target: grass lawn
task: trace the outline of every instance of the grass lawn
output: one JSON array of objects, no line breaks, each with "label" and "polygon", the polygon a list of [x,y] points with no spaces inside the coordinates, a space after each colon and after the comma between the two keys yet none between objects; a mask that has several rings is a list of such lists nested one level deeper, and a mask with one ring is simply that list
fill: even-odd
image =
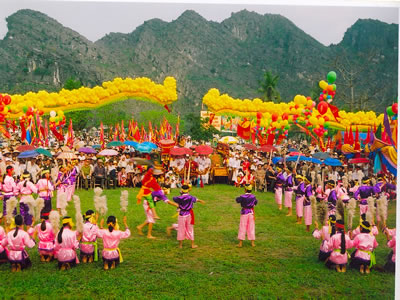
[{"label": "grass lawn", "polygon": [[[175,231],[171,237],[166,236],[165,229],[177,220],[173,218],[175,208],[161,202],[156,206],[161,219],[155,224],[153,234],[158,239],[150,240],[137,234],[136,228],[145,218],[142,205],[137,205],[135,197],[139,189],[129,189],[129,200],[128,223],[133,235],[120,243],[120,247],[124,260],[115,270],[103,271],[101,262],[90,264],[80,264],[75,268],[64,272],[58,271],[56,262],[48,263],[40,262],[36,247],[28,250],[33,264],[32,268],[20,273],[11,273],[9,264],[0,266],[0,294],[2,298],[109,298],[227,298],[300,299],[304,298],[337,299],[363,299],[367,298],[388,299],[394,298],[395,275],[373,271],[368,275],[361,275],[357,270],[349,270],[345,273],[337,273],[326,268],[318,259],[320,241],[313,238],[311,234],[305,231],[305,225],[295,225],[296,216],[285,217],[286,211],[278,211],[271,193],[256,193],[259,203],[256,208],[256,248],[251,248],[249,241],[244,241],[244,247],[240,249],[236,248],[240,209],[234,198],[244,191],[224,184],[192,189],[192,194],[207,202],[204,206],[197,202],[194,209],[196,216],[195,239],[200,248],[190,249],[190,241],[184,241],[184,249],[179,249]],[[113,214],[122,221],[119,200],[121,190],[105,190],[108,200],[108,214]],[[386,245],[386,237],[380,233],[377,238],[379,245],[376,251],[377,265],[383,265],[390,250]],[[93,191],[78,190],[78,194],[81,198],[82,212],[93,207]],[[387,223],[390,228],[395,226],[395,203],[391,202],[388,210],[389,218]],[[71,216],[75,215],[72,201],[68,209]],[[169,198],[178,194],[178,190],[174,190]],[[359,223],[357,217],[353,222],[354,226]]]}]

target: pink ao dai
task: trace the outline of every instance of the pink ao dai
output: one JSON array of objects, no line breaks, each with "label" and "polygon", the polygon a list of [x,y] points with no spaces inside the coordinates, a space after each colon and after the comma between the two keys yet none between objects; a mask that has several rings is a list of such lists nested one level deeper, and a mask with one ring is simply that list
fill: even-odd
[{"label": "pink ao dai", "polygon": [[39,197],[52,197],[53,195],[54,187],[52,183],[48,180],[44,178],[42,179],[41,179],[37,182],[36,186],[39,192]]},{"label": "pink ao dai", "polygon": [[63,229],[62,238],[62,242],[63,243],[59,244],[56,236],[56,244],[55,248],[58,261],[61,262],[71,262],[76,259],[76,249],[78,249],[79,245],[77,238],[76,232],[69,229],[69,228],[65,228]]},{"label": "pink ao dai", "polygon": [[37,188],[32,182],[28,181],[26,182],[26,186],[24,186],[25,182],[26,181],[22,181],[17,184],[17,190],[20,195],[30,195],[33,193],[37,193]]},{"label": "pink ao dai", "polygon": [[[331,237],[327,243],[328,249],[330,251],[332,251],[330,255],[329,260],[333,263],[339,265],[346,264],[348,260],[347,250],[344,254],[339,253],[341,252],[339,251],[334,251],[337,249],[341,250],[341,233],[336,233]],[[352,241],[346,233],[345,235],[345,239],[346,243],[345,248],[348,249],[353,247],[353,243]]]},{"label": "pink ao dai", "polygon": [[13,236],[15,231],[15,229],[13,229],[7,234],[5,239],[2,242],[2,246],[4,247],[8,245],[8,259],[11,261],[20,262],[23,260],[22,253],[24,250],[26,246],[32,249],[35,245],[35,243],[31,238],[28,233],[21,229],[19,229],[16,237]]},{"label": "pink ao dai", "polygon": [[[111,233],[108,229],[101,229],[99,230],[97,235],[98,237],[103,239],[103,248],[106,249],[114,249],[118,248],[119,243],[121,239],[123,239],[128,238],[131,234],[130,230],[128,228],[124,231],[117,230],[113,230]],[[103,258],[109,260],[113,260],[119,257],[119,254],[117,250],[113,250],[111,251],[107,250],[103,250],[102,254]]]},{"label": "pink ao dai", "polygon": [[45,221],[46,225],[46,228],[43,232],[41,229],[41,223],[40,223],[35,226],[35,230],[38,234],[39,243],[38,245],[38,249],[40,254],[47,255],[53,252],[55,243],[55,235],[52,224],[47,220]]},{"label": "pink ao dai", "polygon": [[[97,225],[89,222],[86,222],[83,227],[82,239],[80,240],[83,242],[95,242],[97,238],[98,231],[99,229]],[[90,254],[94,252],[94,245],[88,244],[80,244],[80,250],[85,253]]]},{"label": "pink ao dai", "polygon": [[321,230],[314,230],[313,235],[313,237],[317,239],[321,239],[323,236],[323,240],[321,244],[320,249],[321,251],[326,253],[329,252],[327,241],[328,242],[330,238],[329,230],[329,226],[323,226]]},{"label": "pink ao dai", "polygon": [[378,244],[374,236],[369,233],[360,233],[355,237],[353,241],[353,245],[357,250],[355,254],[355,258],[359,258],[367,261],[371,259],[370,254],[364,251],[366,251],[372,252],[378,245]]}]

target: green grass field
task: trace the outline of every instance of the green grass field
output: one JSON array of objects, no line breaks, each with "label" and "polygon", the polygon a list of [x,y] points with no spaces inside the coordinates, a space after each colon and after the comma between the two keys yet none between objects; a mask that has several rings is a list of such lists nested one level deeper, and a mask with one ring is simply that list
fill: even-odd
[{"label": "green grass field", "polygon": [[[114,270],[104,271],[100,262],[89,264],[79,264],[76,268],[62,272],[57,269],[56,262],[48,263],[40,262],[36,247],[28,250],[33,264],[32,268],[20,273],[11,273],[9,264],[0,266],[0,294],[2,298],[80,298],[84,299],[97,298],[206,298],[210,299],[219,298],[307,299],[311,298],[330,299],[363,299],[367,298],[388,299],[394,298],[395,275],[373,271],[368,275],[361,275],[357,270],[349,270],[345,273],[337,273],[326,268],[317,258],[320,242],[305,231],[305,225],[295,225],[295,217],[285,217],[286,211],[278,211],[271,193],[256,193],[259,203],[256,208],[256,248],[251,248],[249,241],[244,241],[244,247],[240,249],[236,248],[240,209],[234,200],[243,190],[224,185],[214,185],[202,189],[196,188],[192,190],[192,194],[207,202],[204,206],[199,203],[195,204],[196,223],[195,228],[195,239],[200,248],[191,250],[189,241],[185,241],[183,249],[179,249],[175,231],[171,237],[166,236],[166,227],[177,221],[173,217],[176,208],[163,203],[157,204],[157,211],[162,219],[155,224],[153,233],[158,239],[150,240],[137,234],[135,227],[145,219],[142,205],[137,205],[135,197],[139,189],[129,189],[129,202],[128,223],[132,231],[132,236],[119,244],[125,261]],[[122,217],[119,204],[120,190],[105,190],[108,200],[108,214],[115,214],[121,221]],[[390,250],[386,245],[386,238],[380,233],[377,238],[379,244],[376,255],[378,265],[383,265]],[[78,194],[81,198],[82,213],[93,206],[93,191],[78,190]],[[395,203],[391,202],[389,208],[388,226],[392,228],[395,224]],[[75,215],[72,201],[69,208],[70,215]],[[177,195],[179,190],[174,190],[169,197]],[[352,223],[358,224],[358,219]]]}]

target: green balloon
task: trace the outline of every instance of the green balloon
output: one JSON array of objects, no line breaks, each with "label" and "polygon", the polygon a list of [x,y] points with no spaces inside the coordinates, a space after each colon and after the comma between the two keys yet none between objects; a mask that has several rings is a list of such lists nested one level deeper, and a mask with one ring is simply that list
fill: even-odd
[{"label": "green balloon", "polygon": [[22,110],[25,114],[28,110],[28,107],[27,106],[23,106],[22,109]]},{"label": "green balloon", "polygon": [[387,108],[387,113],[389,117],[390,115],[390,117],[394,115],[393,111],[391,106],[390,106],[388,107]]},{"label": "green balloon", "polygon": [[336,80],[336,73],[334,71],[330,71],[327,75],[327,80],[329,84],[333,84]]},{"label": "green balloon", "polygon": [[334,91],[336,91],[336,84],[332,84],[333,90]]}]

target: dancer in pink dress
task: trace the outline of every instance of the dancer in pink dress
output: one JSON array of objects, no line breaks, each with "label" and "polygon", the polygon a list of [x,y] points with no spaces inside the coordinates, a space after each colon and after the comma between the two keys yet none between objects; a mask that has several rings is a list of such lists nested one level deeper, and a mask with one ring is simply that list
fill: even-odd
[{"label": "dancer in pink dress", "polygon": [[24,224],[28,226],[28,231],[32,224],[33,214],[33,212],[29,211],[28,201],[32,201],[33,199],[32,195],[33,193],[37,194],[37,189],[35,185],[30,181],[30,175],[31,174],[26,171],[25,171],[22,176],[23,181],[20,181],[17,185],[17,189],[20,199],[20,213],[22,216],[24,220]]},{"label": "dancer in pink dress", "polygon": [[[7,166],[6,169],[6,174],[3,180],[2,186],[3,198],[3,213],[4,217],[7,213],[6,206],[7,201],[12,197],[17,195],[18,193],[17,186],[13,177],[14,170],[12,166]],[[15,216],[17,212],[16,208],[13,213],[14,217]]]},{"label": "dancer in pink dress", "polygon": [[72,218],[68,216],[64,216],[62,222],[62,227],[57,235],[55,249],[56,257],[58,260],[58,267],[62,270],[67,270],[76,265],[79,261],[76,254],[76,249],[80,248],[79,247],[79,243],[77,239],[77,232],[72,230],[73,225]]},{"label": "dancer in pink dress", "polygon": [[118,263],[124,262],[121,253],[121,252],[118,246],[121,240],[130,237],[131,233],[127,225],[126,216],[123,217],[123,222],[125,227],[125,231],[119,230],[119,226],[117,220],[114,215],[107,218],[107,229],[103,229],[104,218],[102,220],[97,235],[99,238],[103,239],[103,247],[102,256],[104,264],[104,270],[108,270],[109,268],[114,269]]},{"label": "dancer in pink dress", "polygon": [[88,210],[83,217],[85,222],[83,227],[83,231],[82,236],[80,243],[80,253],[81,259],[83,263],[89,262],[90,263],[94,261],[98,261],[98,253],[97,234],[99,229],[97,225],[97,217],[93,210]]},{"label": "dancer in pink dress", "polygon": [[348,259],[347,249],[352,248],[354,244],[347,234],[345,234],[344,224],[343,220],[337,220],[335,225],[336,233],[332,235],[327,244],[328,246],[328,251],[332,251],[325,265],[330,268],[336,268],[336,272],[346,272],[346,267]]},{"label": "dancer in pink dress", "polygon": [[239,242],[238,247],[242,247],[243,241],[246,237],[247,232],[247,239],[251,241],[252,247],[255,247],[255,225],[254,206],[257,205],[258,201],[255,196],[251,193],[252,189],[252,185],[245,185],[245,194],[242,195],[236,198],[236,202],[242,206],[240,220],[238,236]]},{"label": "dancer in pink dress", "polygon": [[55,233],[52,225],[49,221],[49,212],[45,212],[41,214],[41,223],[37,224],[34,228],[33,236],[35,239],[36,235],[39,239],[38,250],[41,262],[50,262],[54,258],[55,238]]},{"label": "dancer in pink dress", "polygon": [[6,238],[2,240],[2,247],[8,247],[8,259],[11,264],[11,268],[12,272],[18,272],[31,266],[31,262],[28,254],[25,249],[26,246],[32,249],[35,245],[35,242],[31,238],[28,233],[23,230],[23,218],[20,214],[14,217],[15,228],[8,232]]},{"label": "dancer in pink dress", "polygon": [[350,266],[359,269],[361,273],[365,273],[369,274],[372,266],[376,264],[375,257],[374,249],[378,246],[378,244],[374,236],[370,233],[372,227],[368,221],[363,221],[360,226],[361,226],[361,233],[356,236],[353,241],[353,246],[357,250],[352,254],[351,259]]},{"label": "dancer in pink dress", "polygon": [[42,177],[36,184],[36,186],[38,190],[38,196],[43,199],[45,204],[43,210],[42,208],[42,212],[47,213],[49,213],[52,209],[52,205],[51,200],[53,196],[54,186],[52,182],[51,181],[50,171],[49,170],[45,170],[43,171],[42,172]]},{"label": "dancer in pink dress", "polygon": [[331,253],[331,252],[328,248],[328,242],[330,239],[331,235],[332,233],[332,235],[336,233],[335,228],[336,218],[334,215],[330,215],[327,222],[321,229],[322,230],[315,229],[312,234],[314,238],[323,240],[322,241],[320,247],[319,256],[319,260],[325,262],[329,257]]}]

